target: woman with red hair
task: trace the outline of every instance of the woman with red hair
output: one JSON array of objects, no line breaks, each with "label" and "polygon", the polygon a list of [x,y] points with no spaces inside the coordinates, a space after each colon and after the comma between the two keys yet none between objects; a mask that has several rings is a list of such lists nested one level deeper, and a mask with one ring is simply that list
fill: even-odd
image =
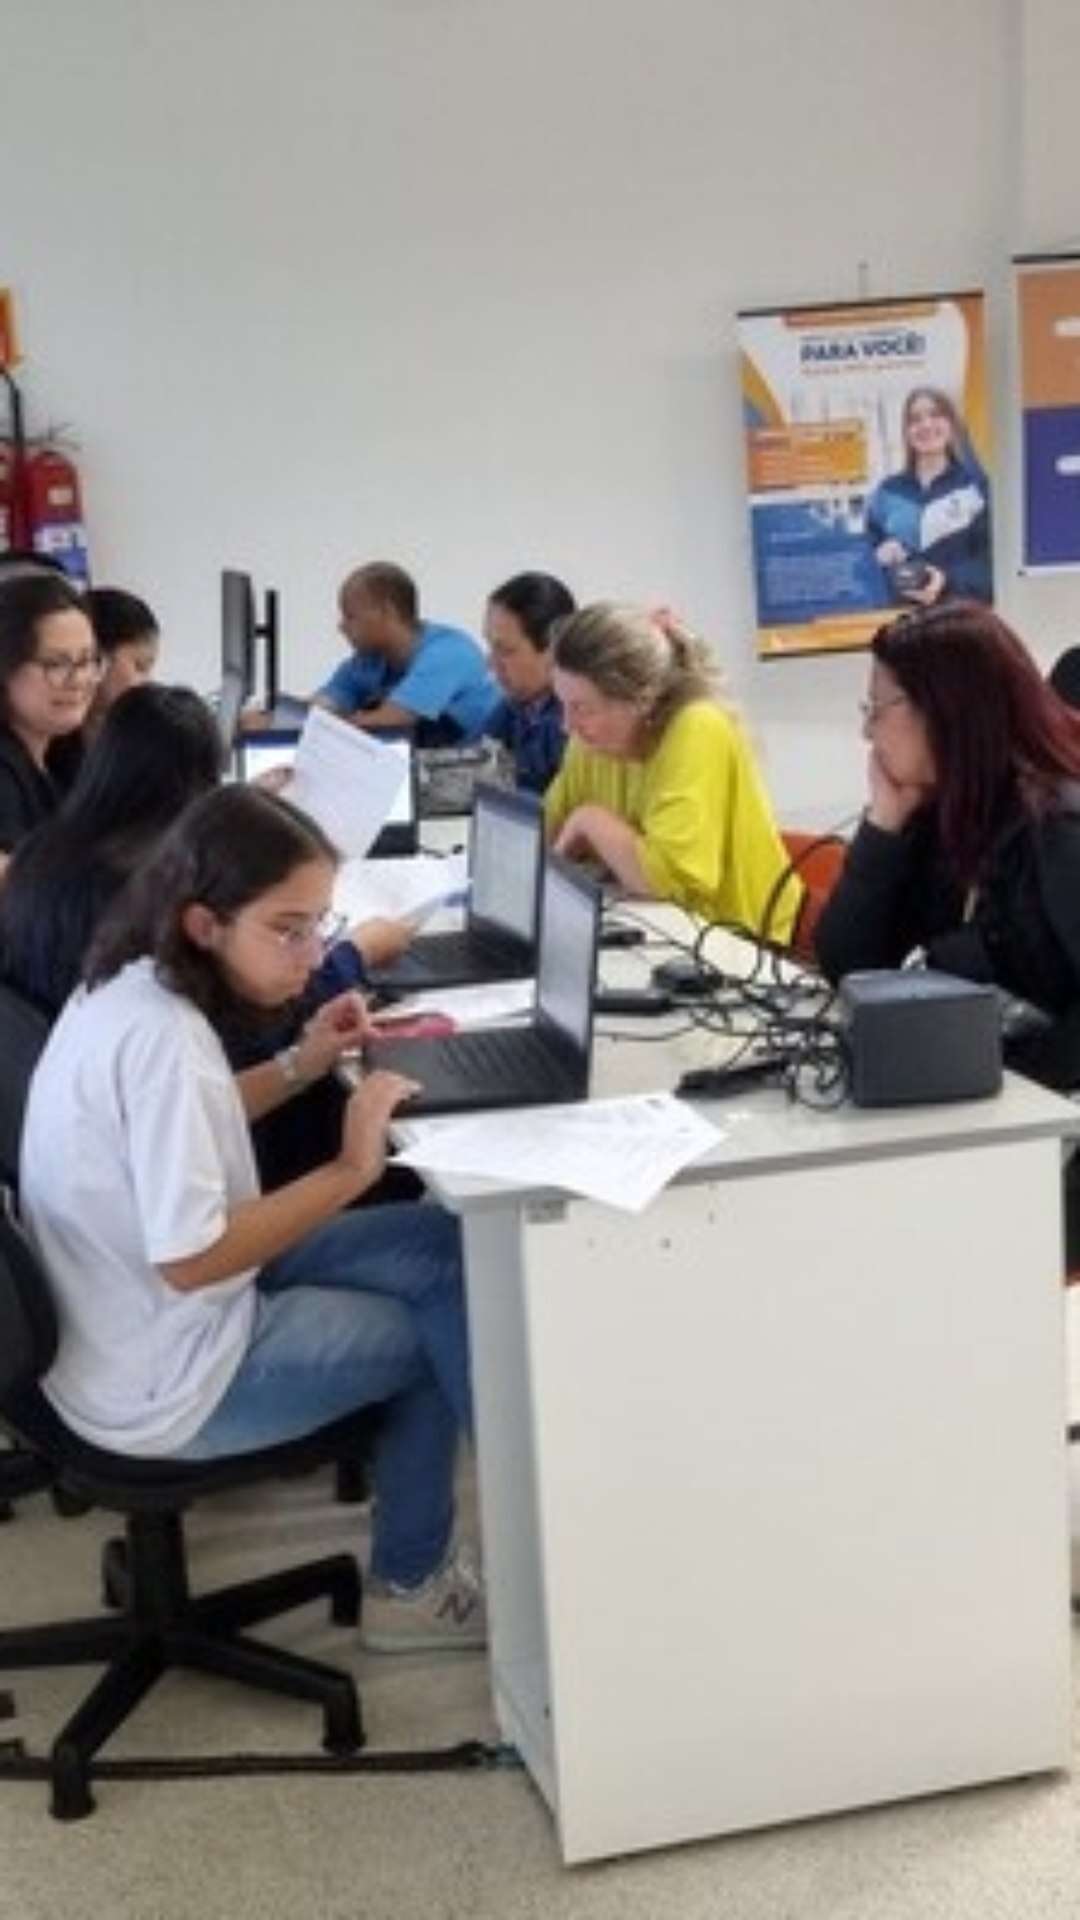
[{"label": "woman with red hair", "polygon": [[1008,1063],[1053,1088],[1080,1088],[1080,720],[1048,686],[1016,634],[988,608],[959,600],[901,616],[875,633],[864,729],[869,745],[869,803],[839,881],[816,930],[822,968],[833,980],[856,968],[896,966],[920,948],[931,965],[968,978],[995,983],[1043,1014],[1006,1045]]}]

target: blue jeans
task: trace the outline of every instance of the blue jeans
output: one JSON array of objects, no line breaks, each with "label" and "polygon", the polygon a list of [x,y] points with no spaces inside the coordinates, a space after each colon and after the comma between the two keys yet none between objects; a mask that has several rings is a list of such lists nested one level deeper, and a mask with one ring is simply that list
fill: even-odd
[{"label": "blue jeans", "polygon": [[452,1484],[457,1433],[472,1422],[459,1228],[455,1219],[436,1205],[409,1203],[344,1213],[268,1264],[256,1278],[259,1297],[251,1344],[221,1401],[179,1457],[203,1459],[280,1444],[370,1404],[382,1408],[372,1463],[376,1501],[372,1572],[405,1587],[419,1583],[442,1562],[453,1519]]}]

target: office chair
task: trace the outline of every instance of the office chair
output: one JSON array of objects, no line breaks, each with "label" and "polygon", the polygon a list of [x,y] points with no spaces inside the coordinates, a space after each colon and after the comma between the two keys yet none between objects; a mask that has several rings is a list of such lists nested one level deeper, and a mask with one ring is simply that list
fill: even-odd
[{"label": "office chair", "polygon": [[361,1587],[356,1561],[341,1553],[201,1596],[189,1591],[183,1524],[184,1511],[201,1496],[253,1483],[311,1463],[333,1462],[364,1444],[373,1416],[364,1411],[295,1442],[204,1462],[123,1457],[81,1441],[58,1416],[38,1385],[56,1350],[57,1328],[47,1277],[15,1219],[8,1194],[0,1218],[0,1426],[71,1493],[124,1517],[125,1539],[111,1544],[105,1555],[105,1595],[118,1611],[85,1618],[0,1631],[0,1669],[106,1662],[105,1672],[54,1739],[50,1753],[51,1811],[59,1819],[80,1819],[94,1810],[89,1777],[93,1756],[168,1668],[188,1667],[315,1703],[323,1713],[323,1745],[329,1753],[348,1754],[364,1744],[359,1704],[352,1676],[327,1665],[263,1644],[244,1630],[260,1621],[326,1595],[334,1622],[352,1627],[360,1619]]},{"label": "office chair", "polygon": [[847,844],[838,837],[826,837],[799,830],[782,830],[781,837],[790,862],[795,866],[804,886],[803,898],[791,939],[792,955],[806,966],[817,967],[815,936],[818,922],[827,901],[840,876],[847,853]]}]

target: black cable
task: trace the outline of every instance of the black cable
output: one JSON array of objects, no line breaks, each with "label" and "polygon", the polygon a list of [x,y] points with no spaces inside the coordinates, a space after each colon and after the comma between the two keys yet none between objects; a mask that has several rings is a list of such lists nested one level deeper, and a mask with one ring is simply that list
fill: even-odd
[{"label": "black cable", "polygon": [[[151,1781],[308,1773],[333,1775],[484,1771],[524,1764],[513,1746],[472,1739],[444,1748],[399,1751],[389,1750],[342,1755],[320,1754],[235,1754],[224,1756],[178,1756],[112,1760],[93,1759],[87,1768],[90,1778],[100,1780],[147,1780]],[[49,1758],[26,1753],[18,1741],[0,1749],[0,1780],[47,1781],[52,1777]]]}]

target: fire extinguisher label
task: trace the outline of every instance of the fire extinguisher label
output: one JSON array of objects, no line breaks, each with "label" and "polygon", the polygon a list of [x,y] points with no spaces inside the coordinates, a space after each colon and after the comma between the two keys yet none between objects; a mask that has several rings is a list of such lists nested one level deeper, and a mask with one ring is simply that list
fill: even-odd
[{"label": "fire extinguisher label", "polygon": [[58,561],[68,576],[83,588],[89,584],[89,562],[84,530],[80,522],[59,522],[37,527],[34,533],[34,550]]}]

